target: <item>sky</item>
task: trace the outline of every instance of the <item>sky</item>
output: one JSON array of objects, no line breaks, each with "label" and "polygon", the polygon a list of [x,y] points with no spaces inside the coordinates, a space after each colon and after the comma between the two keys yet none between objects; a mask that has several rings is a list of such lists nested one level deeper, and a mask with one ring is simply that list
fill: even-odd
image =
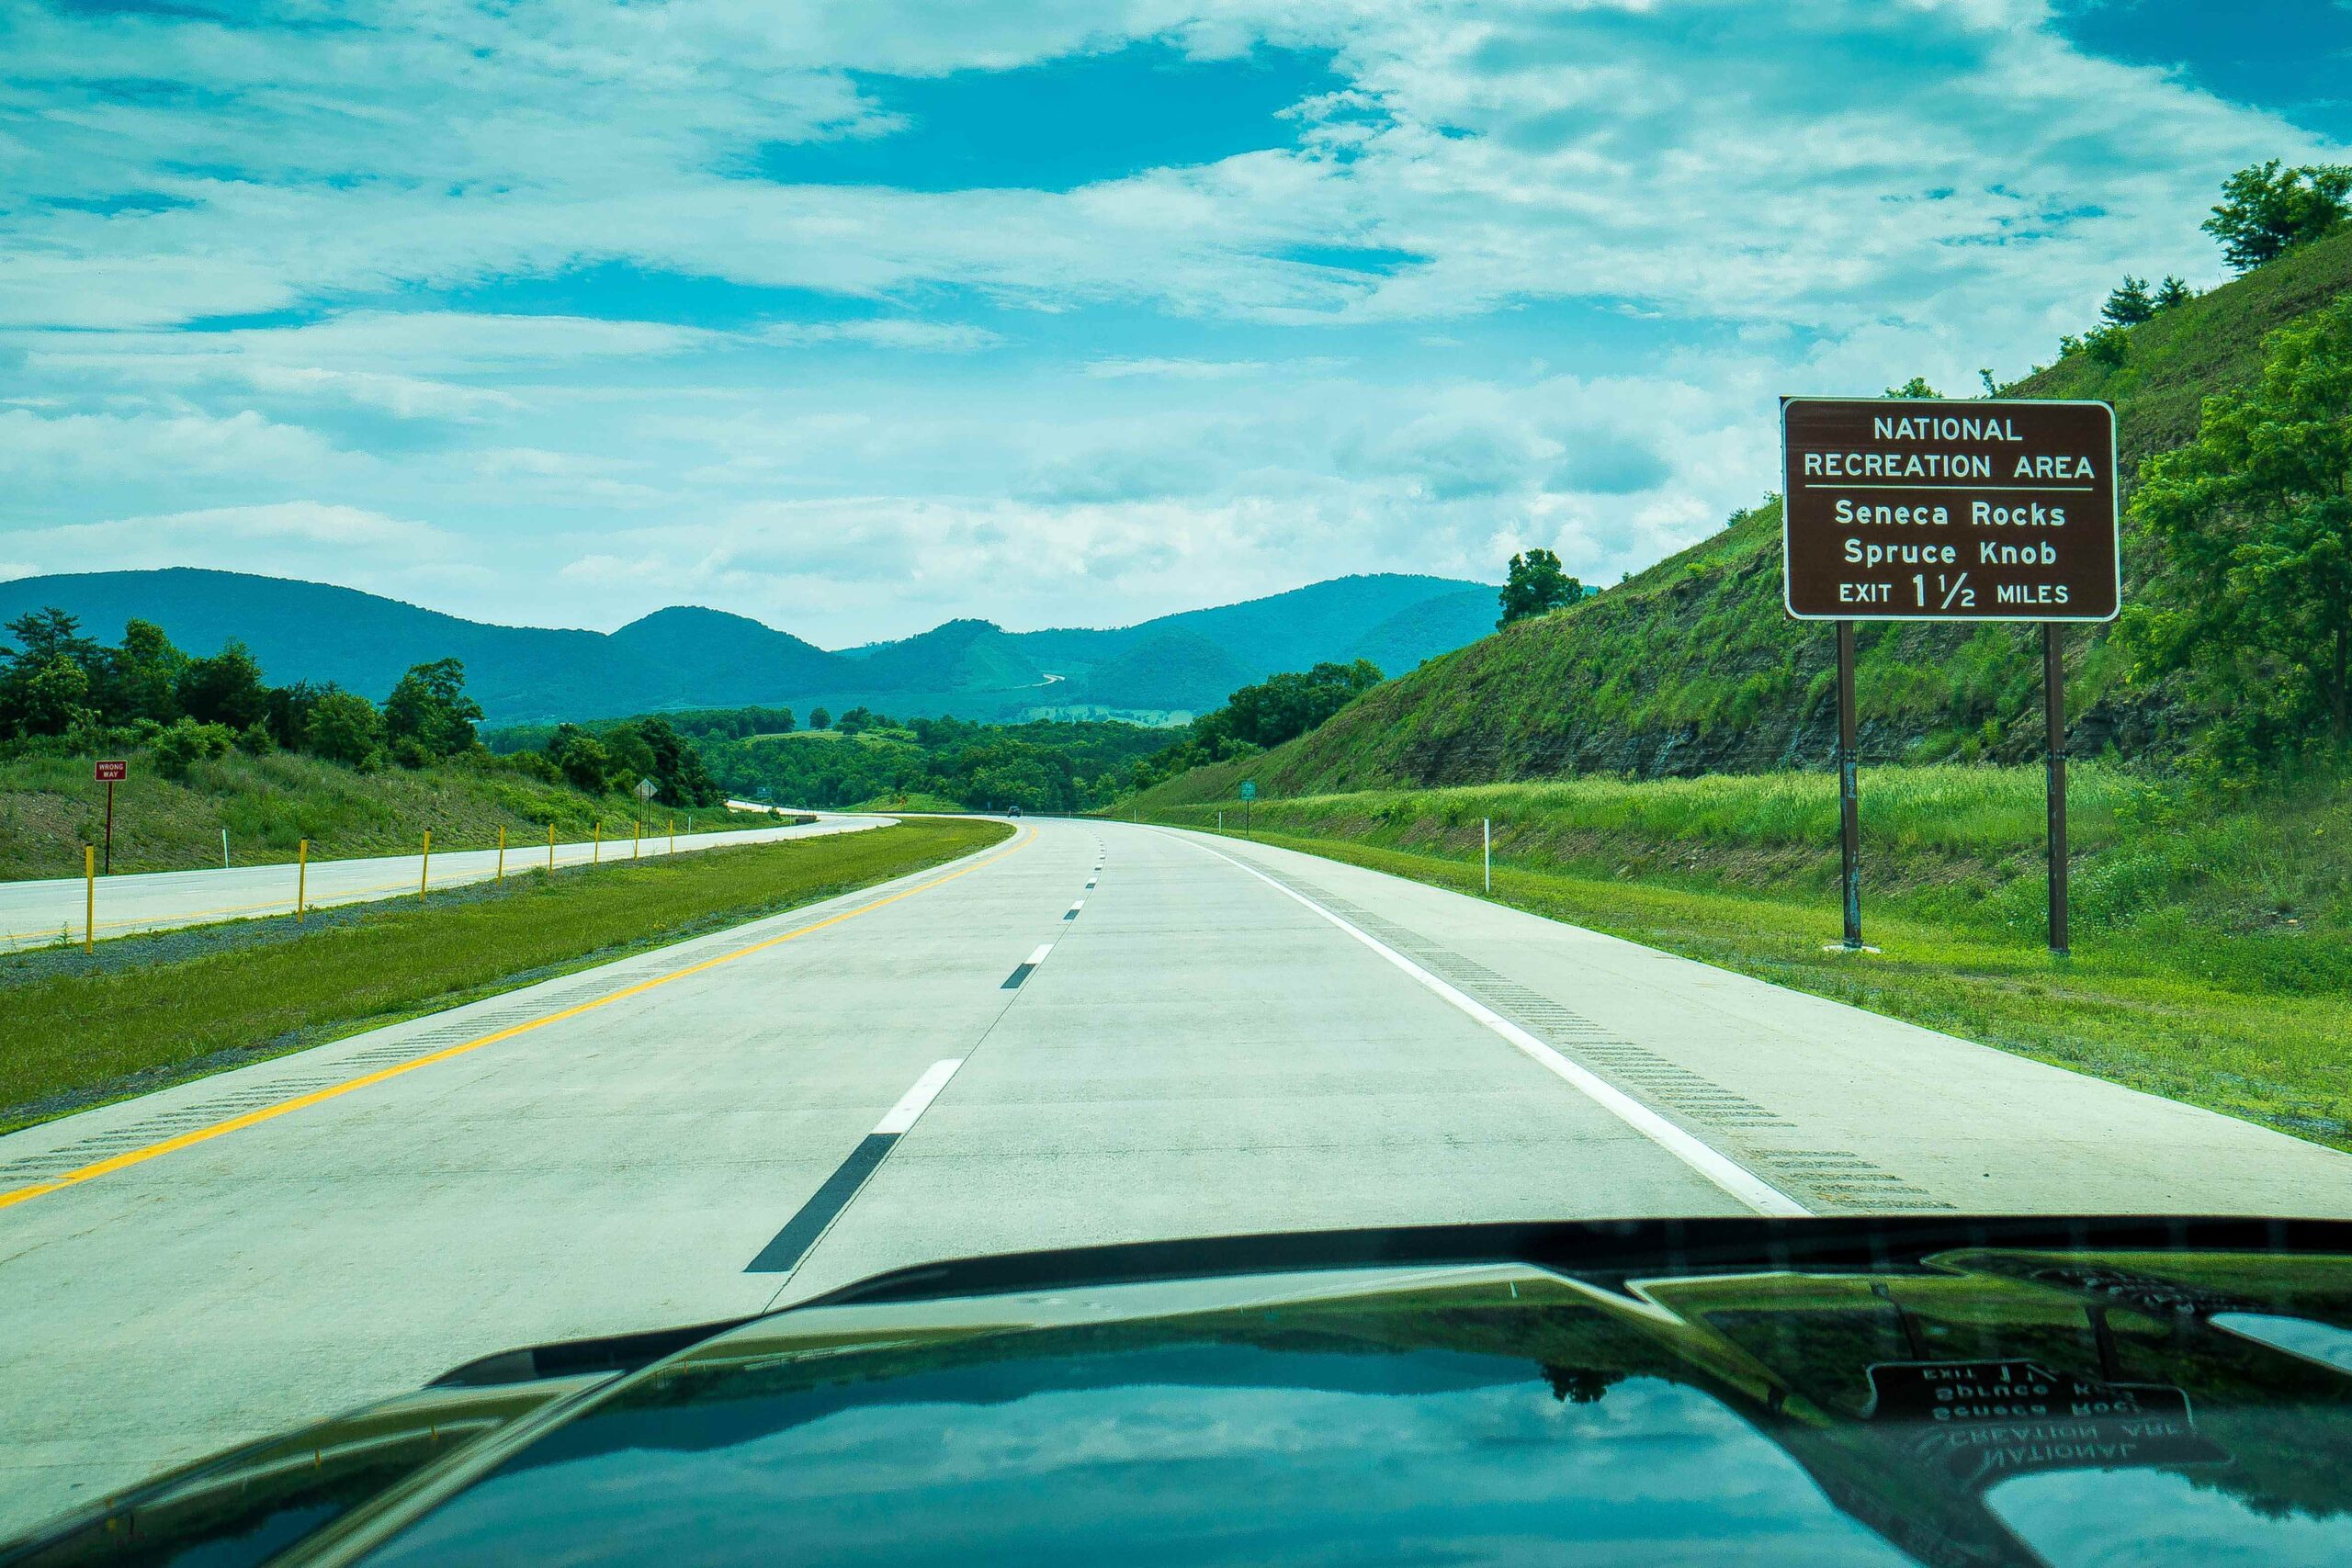
[{"label": "sky", "polygon": [[190,564],[338,582],[482,619],[608,629],[668,604],[707,604],[842,647],[975,615],[1011,627],[1124,624],[1358,571],[1419,571],[1495,581],[1511,552],[1540,545],[1602,584],[1703,536],[1776,484],[1780,394],[1873,394],[1917,373],[1955,394],[2046,363],[2126,271],[2210,287],[2227,275],[2200,223],[2228,173],[2255,161],[2352,162],[2352,0],[932,0],[325,4],[325,0],[0,1],[0,576]]}]

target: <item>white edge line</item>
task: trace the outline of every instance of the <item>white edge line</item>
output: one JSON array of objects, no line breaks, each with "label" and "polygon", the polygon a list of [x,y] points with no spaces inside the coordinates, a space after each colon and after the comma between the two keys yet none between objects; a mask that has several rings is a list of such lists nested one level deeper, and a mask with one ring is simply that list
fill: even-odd
[{"label": "white edge line", "polygon": [[1024,962],[1032,967],[1042,964],[1050,952],[1052,943],[1039,945]]},{"label": "white edge line", "polygon": [[1196,847],[1237,867],[1300,904],[1351,936],[1420,983],[1423,987],[1480,1023],[1742,1202],[1764,1215],[1806,1217],[1812,1212],[1733,1160],[1555,1050],[1522,1029],[1319,904],[1240,861],[1194,840]]},{"label": "white edge line", "polygon": [[964,1058],[944,1059],[933,1065],[873,1129],[873,1134],[899,1134],[910,1129],[963,1065]]}]

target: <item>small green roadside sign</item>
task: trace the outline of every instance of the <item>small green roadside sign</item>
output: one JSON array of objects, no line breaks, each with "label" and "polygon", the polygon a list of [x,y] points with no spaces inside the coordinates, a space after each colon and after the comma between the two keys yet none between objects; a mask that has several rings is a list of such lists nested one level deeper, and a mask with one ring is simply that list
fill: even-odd
[{"label": "small green roadside sign", "polygon": [[1259,793],[1254,780],[1243,782],[1239,786],[1239,798],[1245,801],[1253,800]]}]

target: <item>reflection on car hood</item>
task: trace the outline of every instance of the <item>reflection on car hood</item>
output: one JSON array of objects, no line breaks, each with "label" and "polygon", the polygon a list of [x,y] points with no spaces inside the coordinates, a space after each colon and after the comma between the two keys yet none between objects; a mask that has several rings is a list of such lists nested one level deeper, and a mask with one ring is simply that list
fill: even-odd
[{"label": "reflection on car hood", "polygon": [[719,1330],[539,1348],[470,1365],[421,1393],[196,1467],[23,1543],[9,1562],[353,1561],[379,1563],[818,1562],[1719,1562],[1976,1564],[2352,1561],[2351,1226],[2203,1222],[1899,1221],[1472,1227],[1095,1249],[915,1270]]}]

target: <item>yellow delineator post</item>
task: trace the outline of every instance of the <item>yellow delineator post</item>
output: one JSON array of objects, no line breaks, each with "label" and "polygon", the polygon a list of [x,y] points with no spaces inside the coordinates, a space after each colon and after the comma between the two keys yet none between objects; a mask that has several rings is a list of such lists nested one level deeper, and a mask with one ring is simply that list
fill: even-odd
[{"label": "yellow delineator post", "polygon": [[495,879],[503,882],[503,862],[505,847],[505,830],[502,825],[499,829]]},{"label": "yellow delineator post", "polygon": [[641,857],[641,844],[642,826],[641,818],[633,820],[632,849],[632,858],[637,859]]},{"label": "yellow delineator post", "polygon": [[669,842],[669,852],[673,855],[675,852],[675,821],[673,817],[668,819],[666,824]]},{"label": "yellow delineator post", "polygon": [[298,841],[298,887],[294,913],[298,923],[303,920],[306,900],[307,862],[308,840],[304,839]]},{"label": "yellow delineator post", "polygon": [[93,950],[95,919],[96,852],[94,846],[85,845],[85,954]]},{"label": "yellow delineator post", "polygon": [[429,876],[429,863],[431,835],[429,829],[424,829],[423,837],[423,845],[421,862],[419,897],[422,900],[425,896],[427,880]]},{"label": "yellow delineator post", "polygon": [[555,825],[551,820],[548,832],[548,874],[551,877],[555,869],[556,829]]},{"label": "yellow delineator post", "polygon": [[593,824],[592,838],[592,864],[600,863],[601,851],[601,815]]}]

